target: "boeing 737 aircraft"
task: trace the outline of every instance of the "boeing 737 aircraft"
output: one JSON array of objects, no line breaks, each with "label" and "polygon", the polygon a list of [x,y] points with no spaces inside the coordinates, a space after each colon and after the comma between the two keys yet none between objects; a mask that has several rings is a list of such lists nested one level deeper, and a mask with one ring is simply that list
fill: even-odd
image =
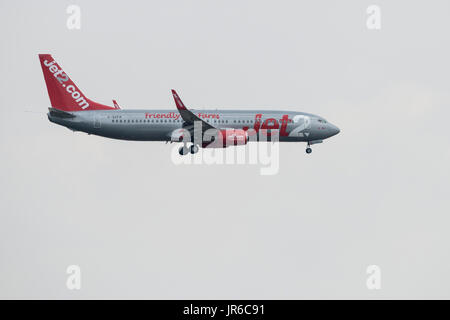
[{"label": "boeing 737 aircraft", "polygon": [[280,142],[307,142],[306,153],[312,153],[311,146],[341,132],[337,127],[319,116],[307,113],[275,110],[189,110],[183,103],[176,92],[172,90],[177,110],[154,109],[150,110],[122,110],[114,99],[114,107],[101,104],[88,99],[49,54],[40,54],[39,56],[51,104],[47,115],[50,121],[73,130],[110,138],[127,140],[148,141],[159,141],[184,142],[179,151],[180,155],[195,154],[200,148],[221,148],[238,145],[244,145],[251,141],[270,141],[272,136],[278,136]]}]

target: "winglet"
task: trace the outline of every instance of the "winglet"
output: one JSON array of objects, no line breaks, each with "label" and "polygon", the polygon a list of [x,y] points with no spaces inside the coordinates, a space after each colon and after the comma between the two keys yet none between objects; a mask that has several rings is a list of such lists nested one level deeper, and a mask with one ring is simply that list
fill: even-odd
[{"label": "winglet", "polygon": [[113,99],[113,101],[112,99],[115,109],[121,109],[116,100]]},{"label": "winglet", "polygon": [[190,125],[194,125],[194,122],[198,121],[201,122],[202,126],[202,130],[214,128],[214,127],[205,121],[201,119],[191,111],[187,109],[179,97],[175,90],[171,89],[175,102],[176,106],[180,114],[183,121]]},{"label": "winglet", "polygon": [[181,100],[175,90],[172,89],[171,92],[172,90],[173,97],[175,101],[176,106],[178,110],[187,110],[187,108],[186,108]]}]

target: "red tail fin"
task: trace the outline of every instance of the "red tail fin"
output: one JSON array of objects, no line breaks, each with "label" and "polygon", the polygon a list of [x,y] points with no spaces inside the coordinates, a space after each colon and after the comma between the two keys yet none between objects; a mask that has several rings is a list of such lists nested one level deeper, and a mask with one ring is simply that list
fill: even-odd
[{"label": "red tail fin", "polygon": [[67,111],[99,110],[115,109],[112,107],[97,103],[87,98],[57,63],[50,54],[39,54],[39,57],[46,84],[52,107],[60,110]]}]

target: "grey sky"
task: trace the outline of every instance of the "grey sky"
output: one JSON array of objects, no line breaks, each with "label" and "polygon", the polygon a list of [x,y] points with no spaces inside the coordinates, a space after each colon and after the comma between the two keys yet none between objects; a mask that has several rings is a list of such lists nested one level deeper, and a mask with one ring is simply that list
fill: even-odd
[{"label": "grey sky", "polygon": [[[450,46],[448,40],[450,3],[446,1],[126,1],[1,1],[0,6],[0,33],[3,45],[0,54],[0,143],[2,162],[0,169],[0,298],[240,298],[269,299],[288,298],[450,298],[449,202],[447,194],[449,175]],[[174,87],[189,107],[264,108],[304,111],[319,114],[340,127],[342,133],[315,147],[312,155],[305,155],[305,144],[281,144],[279,175],[261,176],[257,167],[249,165],[174,165],[170,160],[171,146],[162,143],[115,141],[70,131],[50,123],[45,115],[49,102],[37,54],[50,52],[88,97],[108,105],[115,98],[123,108],[174,107],[170,91]],[[66,287],[66,268],[73,263],[82,269],[82,290],[70,292]],[[371,31],[366,28],[366,8],[373,3],[381,7],[381,31]],[[81,7],[81,31],[66,29],[66,7],[72,3]],[[367,290],[366,266],[379,265],[382,273],[382,290]]]}]

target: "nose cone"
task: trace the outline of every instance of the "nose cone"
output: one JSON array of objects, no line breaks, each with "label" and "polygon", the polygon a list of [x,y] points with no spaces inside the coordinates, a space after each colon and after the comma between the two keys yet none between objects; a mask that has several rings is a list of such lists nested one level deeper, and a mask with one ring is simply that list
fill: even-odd
[{"label": "nose cone", "polygon": [[330,123],[329,124],[329,131],[330,135],[329,137],[336,135],[340,132],[340,129],[336,126]]}]

